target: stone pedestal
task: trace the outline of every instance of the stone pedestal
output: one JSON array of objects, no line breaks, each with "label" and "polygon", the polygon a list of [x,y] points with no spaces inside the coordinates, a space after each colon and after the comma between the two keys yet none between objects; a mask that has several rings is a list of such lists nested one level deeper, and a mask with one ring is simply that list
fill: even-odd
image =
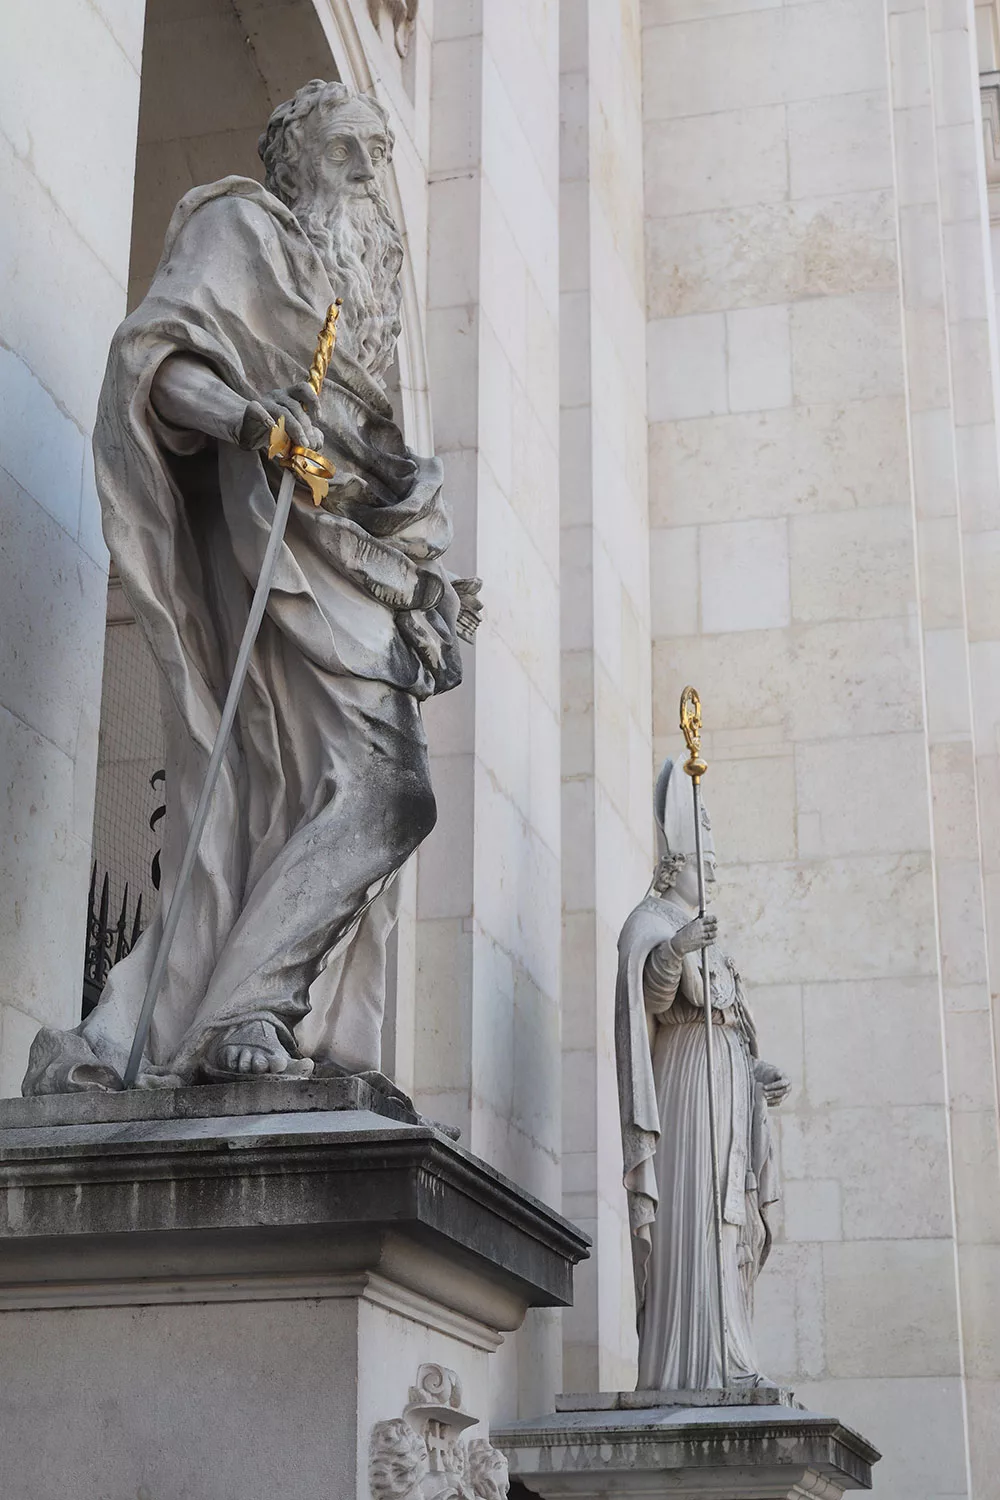
[{"label": "stone pedestal", "polygon": [[0,1105],[0,1495],[26,1500],[126,1500],[380,1500],[392,1473],[411,1465],[417,1488],[459,1468],[488,1476],[493,1450],[467,1433],[488,1411],[488,1358],[529,1307],[568,1304],[574,1264],[586,1254],[587,1242],[571,1225],[441,1134],[354,1079],[288,1083],[269,1081],[172,1091],[9,1100]]},{"label": "stone pedestal", "polygon": [[621,1500],[627,1496],[680,1500],[839,1500],[846,1489],[871,1489],[871,1469],[881,1456],[865,1439],[833,1418],[802,1410],[788,1391],[771,1388],[736,1392],[637,1392],[558,1397],[556,1412],[535,1421],[515,1423],[493,1432],[492,1441],[507,1456],[511,1478],[545,1500]]}]

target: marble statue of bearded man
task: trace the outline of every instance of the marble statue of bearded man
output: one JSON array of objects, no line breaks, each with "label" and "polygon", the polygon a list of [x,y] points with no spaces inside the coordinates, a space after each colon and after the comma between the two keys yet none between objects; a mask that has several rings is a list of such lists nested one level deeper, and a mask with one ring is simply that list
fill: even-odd
[{"label": "marble statue of bearded man", "polygon": [[[712,914],[699,919],[694,817],[690,783],[680,767],[667,759],[656,784],[654,806],[662,853],[649,894],[630,915],[620,935],[616,1014],[616,1046],[626,1188],[628,1196],[639,1333],[638,1390],[706,1390],[722,1386],[721,1335],[718,1305],[701,949],[708,949],[715,1042],[713,1049],[723,1213],[723,1271],[730,1383],[762,1384],[752,1333],[753,1286],[769,1251],[768,1208],[778,1197],[767,1110],[785,1097],[791,1084],[778,1068],[759,1060],[755,1029],[735,965],[716,944],[717,920]],[[703,840],[708,899],[716,887],[715,851],[709,820],[703,808]]]},{"label": "marble statue of bearded man", "polygon": [[[384,383],[400,330],[402,243],[383,194],[393,141],[382,107],[338,84],[315,80],[274,112],[260,141],[266,184],[235,176],[189,192],[176,208],[149,293],[114,336],[93,444],[106,538],[126,594],[161,672],[167,748],[161,910],[131,954],[113,968],[99,1005],[76,1032],[41,1031],[33,1046],[24,1093],[118,1087],[269,535],[280,472],[265,457],[272,425],[282,416],[293,442],[323,450],[338,469],[321,509],[298,487],[274,582],[153,1022],[140,1082],[153,1086],[263,1074],[307,1075],[319,1064],[355,1071],[379,1068],[386,940],[395,918],[394,877],[436,821],[420,702],[460,683],[459,633],[469,637],[479,617],[474,585],[453,579],[439,561],[452,538],[439,461],[410,453],[393,418]],[[328,304],[343,298],[337,347],[318,401],[305,380]]]}]

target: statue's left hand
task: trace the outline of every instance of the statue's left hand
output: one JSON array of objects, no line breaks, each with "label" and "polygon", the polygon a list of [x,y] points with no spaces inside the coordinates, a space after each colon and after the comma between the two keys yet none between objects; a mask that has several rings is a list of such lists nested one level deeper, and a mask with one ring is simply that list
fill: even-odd
[{"label": "statue's left hand", "polygon": [[790,1078],[776,1065],[757,1059],[754,1063],[754,1079],[762,1086],[768,1107],[776,1107],[786,1098],[792,1087]]}]

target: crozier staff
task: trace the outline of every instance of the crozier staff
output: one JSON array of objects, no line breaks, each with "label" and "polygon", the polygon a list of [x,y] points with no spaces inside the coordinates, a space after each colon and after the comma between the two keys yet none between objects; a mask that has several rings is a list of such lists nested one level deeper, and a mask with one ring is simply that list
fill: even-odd
[{"label": "crozier staff", "polygon": [[724,1280],[723,1222],[717,1118],[717,1094],[714,1063],[713,1014],[709,960],[709,940],[715,936],[716,918],[706,922],[706,891],[702,812],[700,785],[708,766],[701,756],[701,705],[699,696],[693,687],[689,686],[683,690],[680,703],[680,726],[689,752],[683,770],[691,778],[692,812],[695,834],[695,858],[698,896],[698,918],[705,924],[702,934],[707,940],[701,950],[702,1003],[705,1024],[706,1078],[717,1301],[719,1321],[720,1374],[723,1390],[729,1386],[728,1326]]}]

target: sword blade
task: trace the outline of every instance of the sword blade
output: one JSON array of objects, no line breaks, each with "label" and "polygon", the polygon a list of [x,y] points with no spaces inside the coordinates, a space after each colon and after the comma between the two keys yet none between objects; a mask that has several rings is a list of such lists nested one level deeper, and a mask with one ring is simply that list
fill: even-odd
[{"label": "sword blade", "polygon": [[138,1076],[156,1002],[184,905],[214,791],[232,732],[253,649],[267,603],[290,511],[295,482],[294,472],[287,470],[283,473],[270,534],[230,684],[172,896],[169,903],[159,943],[145,993],[123,1080],[125,1088],[132,1088]]}]

